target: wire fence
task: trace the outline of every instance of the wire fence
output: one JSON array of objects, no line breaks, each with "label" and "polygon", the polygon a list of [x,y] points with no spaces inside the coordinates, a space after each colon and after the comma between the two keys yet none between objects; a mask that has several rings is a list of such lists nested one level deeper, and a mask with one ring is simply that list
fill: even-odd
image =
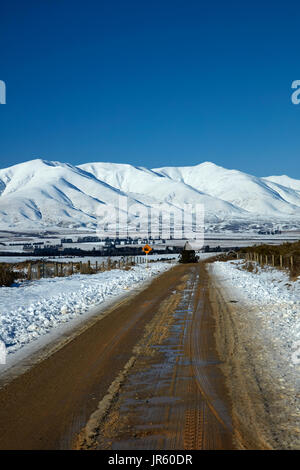
[{"label": "wire fence", "polygon": [[267,255],[260,254],[253,252],[254,253],[249,252],[241,255],[248,261],[254,261],[262,265],[266,264],[274,267],[287,268],[292,268],[299,263],[300,257],[295,256],[279,255],[271,254],[273,255]]},{"label": "wire fence", "polygon": [[[128,270],[133,266],[139,264],[145,264],[147,261],[145,256],[127,256],[116,260],[108,257],[102,262],[97,261],[93,262],[89,261],[85,262],[80,261],[60,262],[37,260],[39,261],[29,261],[25,268],[26,278],[29,280],[35,280],[43,278],[62,277],[70,276],[74,274],[94,274],[114,269],[121,269]],[[169,261],[167,258],[160,261]]]},{"label": "wire fence", "polygon": [[238,251],[236,255],[238,259],[244,259],[250,263],[256,263],[261,266],[268,265],[278,269],[283,269],[288,270],[291,276],[295,278],[300,275],[300,255],[268,254],[262,254],[255,252],[248,252],[244,253]]}]

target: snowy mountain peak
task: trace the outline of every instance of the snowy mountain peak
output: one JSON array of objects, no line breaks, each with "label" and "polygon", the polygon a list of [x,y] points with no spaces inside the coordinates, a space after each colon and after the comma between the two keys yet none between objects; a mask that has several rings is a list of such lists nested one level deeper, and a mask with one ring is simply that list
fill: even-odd
[{"label": "snowy mountain peak", "polygon": [[294,190],[300,191],[300,181],[292,178],[286,175],[283,175],[279,176],[273,176],[262,178],[265,180],[273,182]]}]

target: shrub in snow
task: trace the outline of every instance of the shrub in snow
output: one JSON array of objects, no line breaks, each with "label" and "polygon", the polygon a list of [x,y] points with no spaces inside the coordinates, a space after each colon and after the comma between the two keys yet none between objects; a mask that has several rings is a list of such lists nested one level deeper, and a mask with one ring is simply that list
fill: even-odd
[{"label": "shrub in snow", "polygon": [[16,278],[16,274],[9,265],[3,264],[1,264],[0,267],[0,286],[10,286],[14,282]]}]

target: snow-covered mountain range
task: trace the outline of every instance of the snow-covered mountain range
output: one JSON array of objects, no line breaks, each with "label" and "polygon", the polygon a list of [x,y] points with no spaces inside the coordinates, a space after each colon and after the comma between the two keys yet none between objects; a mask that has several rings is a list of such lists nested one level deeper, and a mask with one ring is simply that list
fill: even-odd
[{"label": "snow-covered mountain range", "polygon": [[183,208],[185,204],[204,203],[206,228],[213,230],[243,230],[247,227],[267,225],[275,227],[300,228],[300,181],[286,176],[277,176],[260,178],[235,170],[229,170],[209,162],[205,162],[195,166],[177,167],[169,167],[150,169],[123,164],[103,163],[92,163],[75,166],[68,164],[37,159],[0,170],[0,223],[2,229],[29,229],[82,228],[95,229],[97,225],[97,216],[100,206],[112,211],[118,204],[119,196],[123,196],[135,207],[148,208],[161,202],[175,208]]}]

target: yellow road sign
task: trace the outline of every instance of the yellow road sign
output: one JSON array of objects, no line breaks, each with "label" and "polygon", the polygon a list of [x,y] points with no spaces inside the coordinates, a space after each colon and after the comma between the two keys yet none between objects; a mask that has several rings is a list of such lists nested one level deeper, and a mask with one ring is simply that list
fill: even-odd
[{"label": "yellow road sign", "polygon": [[147,243],[142,249],[147,255],[152,249]]}]

